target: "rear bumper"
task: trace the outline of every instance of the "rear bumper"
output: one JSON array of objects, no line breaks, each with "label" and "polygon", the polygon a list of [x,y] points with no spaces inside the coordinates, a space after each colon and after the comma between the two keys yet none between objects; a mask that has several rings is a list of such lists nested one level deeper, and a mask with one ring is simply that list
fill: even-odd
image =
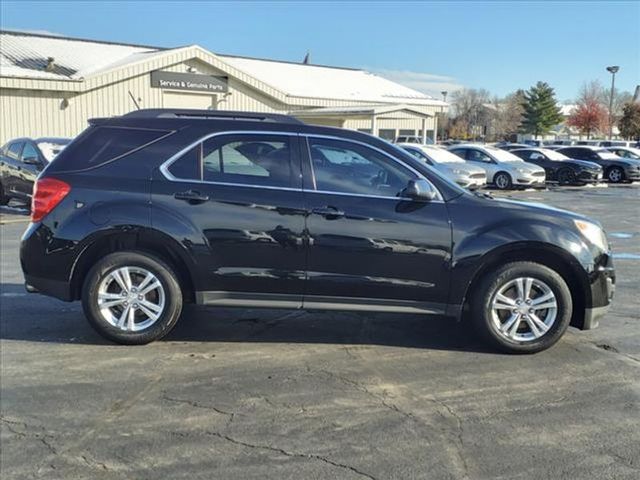
[{"label": "rear bumper", "polygon": [[25,275],[25,288],[28,293],[38,293],[57,298],[61,300],[69,302],[73,300],[71,293],[71,285],[67,282],[49,279],[40,277],[36,277],[29,275]]}]

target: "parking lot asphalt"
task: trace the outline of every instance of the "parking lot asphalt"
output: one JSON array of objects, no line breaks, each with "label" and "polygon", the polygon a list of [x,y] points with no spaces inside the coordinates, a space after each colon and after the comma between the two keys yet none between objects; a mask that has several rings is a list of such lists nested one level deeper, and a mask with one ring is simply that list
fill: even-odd
[{"label": "parking lot asphalt", "polygon": [[8,479],[36,478],[147,479],[327,479],[638,479],[640,470],[640,185],[600,188],[568,188],[498,194],[573,210],[600,220],[607,230],[616,255],[617,287],[613,307],[598,329],[586,332],[571,329],[554,348],[533,356],[507,356],[484,349],[465,325],[413,315],[187,308],[177,328],[164,340],[140,348],[110,345],[90,329],[79,306],[24,292],[18,257],[19,238],[28,221],[24,210],[0,208],[1,260],[0,322],[1,384],[1,477]]}]

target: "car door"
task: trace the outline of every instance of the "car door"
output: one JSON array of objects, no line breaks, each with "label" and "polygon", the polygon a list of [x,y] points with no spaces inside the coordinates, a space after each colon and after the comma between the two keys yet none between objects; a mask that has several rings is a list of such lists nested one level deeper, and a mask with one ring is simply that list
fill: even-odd
[{"label": "car door", "polygon": [[494,175],[499,171],[496,164],[490,156],[482,151],[477,149],[467,148],[465,154],[464,159],[470,162],[481,167],[486,170],[487,176],[487,182],[492,183]]},{"label": "car door", "polygon": [[43,167],[43,159],[35,145],[32,143],[27,141],[25,143],[20,156],[20,168],[17,174],[15,188],[17,193],[24,197],[32,197],[33,186],[38,175]]},{"label": "car door", "polygon": [[321,308],[331,304],[354,309],[383,308],[441,312],[447,300],[449,284],[449,263],[451,251],[451,231],[445,204],[439,199],[432,201],[414,201],[400,196],[409,180],[419,178],[417,173],[387,153],[366,144],[346,139],[308,136],[306,172],[304,180],[306,205],[309,212],[307,227],[309,244],[306,293],[304,299],[304,308]]},{"label": "car door", "polygon": [[19,183],[20,173],[22,169],[22,163],[20,159],[24,145],[23,141],[9,143],[7,147],[6,155],[4,159],[5,164],[4,167],[4,174],[3,183],[6,191],[14,193],[17,191],[17,187]]},{"label": "car door", "polygon": [[245,302],[275,307],[300,307],[304,288],[306,252],[303,237],[306,212],[303,207],[299,147],[297,134],[273,134],[265,133],[214,134],[176,155],[161,167],[164,177],[153,183],[153,227],[163,231],[168,231],[190,251],[197,277],[198,302],[207,304],[241,305]]}]

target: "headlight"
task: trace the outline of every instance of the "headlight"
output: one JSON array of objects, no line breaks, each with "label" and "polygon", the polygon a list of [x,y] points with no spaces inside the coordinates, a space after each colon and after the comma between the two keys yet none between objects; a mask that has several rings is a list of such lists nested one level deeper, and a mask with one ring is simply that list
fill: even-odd
[{"label": "headlight", "polygon": [[530,174],[529,170],[524,169],[520,168],[517,168],[517,170],[519,173],[526,174]]},{"label": "headlight", "polygon": [[608,242],[605,234],[603,230],[597,225],[590,222],[585,221],[581,220],[574,220],[575,225],[585,238],[590,242],[599,248],[604,251],[608,251]]}]

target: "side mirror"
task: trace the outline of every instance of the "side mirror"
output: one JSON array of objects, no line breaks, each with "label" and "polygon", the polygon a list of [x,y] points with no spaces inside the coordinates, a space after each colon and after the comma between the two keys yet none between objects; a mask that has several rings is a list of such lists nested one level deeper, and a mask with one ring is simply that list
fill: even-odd
[{"label": "side mirror", "polygon": [[41,163],[38,157],[27,157],[23,159],[23,163],[30,165],[41,166]]},{"label": "side mirror", "polygon": [[404,195],[413,199],[429,201],[434,200],[437,196],[437,192],[433,186],[427,181],[423,179],[417,179],[415,180],[409,180],[407,187],[404,190]]}]

